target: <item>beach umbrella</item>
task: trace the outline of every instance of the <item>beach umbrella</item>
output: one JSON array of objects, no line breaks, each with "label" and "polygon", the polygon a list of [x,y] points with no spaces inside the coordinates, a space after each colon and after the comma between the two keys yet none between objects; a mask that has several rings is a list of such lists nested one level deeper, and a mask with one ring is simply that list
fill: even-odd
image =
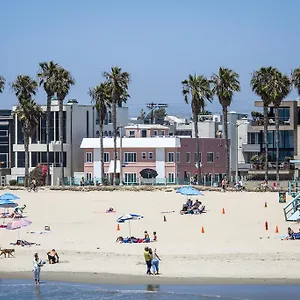
[{"label": "beach umbrella", "polygon": [[0,200],[11,200],[9,201],[13,200],[16,200],[21,199],[19,197],[11,193],[5,193],[0,196]]},{"label": "beach umbrella", "polygon": [[144,169],[140,171],[140,176],[141,174],[142,178],[146,178],[148,179],[152,178],[156,178],[158,175],[157,171],[150,168],[145,168],[147,169]]},{"label": "beach umbrella", "polygon": [[190,196],[203,196],[204,194],[200,191],[191,186],[184,186],[180,188],[175,192],[178,193],[179,193],[183,195]]},{"label": "beach umbrella", "polygon": [[17,230],[18,228],[18,240],[19,238],[19,229],[23,227],[25,227],[33,223],[29,220],[27,219],[23,219],[23,218],[21,219],[14,219],[7,223],[6,229],[9,230]]},{"label": "beach umbrella", "polygon": [[143,218],[143,216],[138,214],[126,214],[121,216],[117,219],[117,223],[126,223],[124,222],[128,221],[129,227],[129,237],[131,237],[131,221],[134,220],[139,220]]},{"label": "beach umbrella", "polygon": [[14,208],[18,206],[18,204],[12,201],[8,200],[0,200],[0,207],[5,208]]}]

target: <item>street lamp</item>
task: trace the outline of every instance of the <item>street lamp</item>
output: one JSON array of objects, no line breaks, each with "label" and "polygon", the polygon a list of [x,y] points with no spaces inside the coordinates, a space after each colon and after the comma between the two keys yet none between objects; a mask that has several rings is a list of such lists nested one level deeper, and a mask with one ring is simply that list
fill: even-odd
[{"label": "street lamp", "polygon": [[120,163],[120,180],[119,185],[122,186],[123,184],[123,176],[122,167],[123,163],[122,156],[122,127],[124,126],[119,126],[118,125],[117,130],[119,130],[120,144],[120,155],[119,159]]}]

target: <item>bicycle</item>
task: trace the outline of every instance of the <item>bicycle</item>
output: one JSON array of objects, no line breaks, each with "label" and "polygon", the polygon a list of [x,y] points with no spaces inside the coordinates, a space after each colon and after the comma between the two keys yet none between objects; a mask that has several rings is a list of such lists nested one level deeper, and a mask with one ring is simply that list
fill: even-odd
[{"label": "bicycle", "polygon": [[273,190],[273,188],[267,185],[261,184],[257,187],[256,186],[255,192],[272,192]]},{"label": "bicycle", "polygon": [[38,187],[37,186],[33,186],[32,184],[28,186],[27,189],[28,192],[35,191],[33,192],[38,192]]}]

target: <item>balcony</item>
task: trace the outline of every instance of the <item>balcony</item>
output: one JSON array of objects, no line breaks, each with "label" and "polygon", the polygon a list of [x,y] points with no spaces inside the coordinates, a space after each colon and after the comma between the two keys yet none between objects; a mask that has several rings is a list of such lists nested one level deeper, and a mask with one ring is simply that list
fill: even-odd
[{"label": "balcony", "polygon": [[242,151],[245,152],[258,152],[262,151],[260,149],[260,144],[251,144],[243,143],[242,146]]},{"label": "balcony", "polygon": [[[251,126],[264,126],[264,118],[262,117],[260,117],[255,119],[250,122]],[[291,123],[290,119],[284,118],[279,118],[279,125],[282,126],[290,126],[291,124]],[[275,126],[275,117],[268,117],[268,126]]]},{"label": "balcony", "polygon": [[[257,175],[261,175],[265,174],[265,168],[264,163],[254,163],[256,164],[251,164],[250,168],[248,172],[250,174]],[[280,163],[279,166],[279,174],[286,175],[293,173],[295,168],[294,169],[294,165],[289,163]],[[272,162],[269,162],[268,165],[268,173],[271,174],[276,174],[276,163]]]}]

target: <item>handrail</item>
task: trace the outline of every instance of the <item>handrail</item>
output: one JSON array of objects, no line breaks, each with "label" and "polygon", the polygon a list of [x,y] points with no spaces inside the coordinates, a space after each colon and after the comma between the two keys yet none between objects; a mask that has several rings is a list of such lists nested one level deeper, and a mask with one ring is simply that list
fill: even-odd
[{"label": "handrail", "polygon": [[[300,194],[299,192],[295,198],[294,198],[284,206],[283,211],[284,209],[285,218],[286,222],[291,215],[297,211],[297,208],[300,203]],[[289,213],[293,212],[292,213],[292,214]]]}]

